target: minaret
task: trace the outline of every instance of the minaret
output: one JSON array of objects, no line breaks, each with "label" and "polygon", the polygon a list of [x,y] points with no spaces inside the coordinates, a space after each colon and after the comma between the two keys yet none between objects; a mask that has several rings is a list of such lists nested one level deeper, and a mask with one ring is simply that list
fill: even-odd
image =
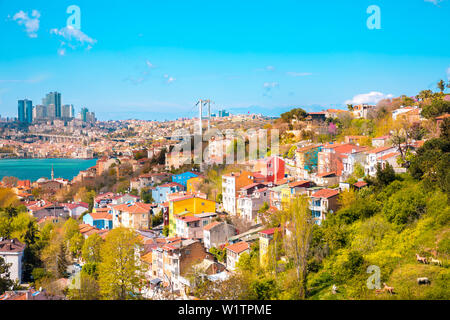
[{"label": "minaret", "polygon": [[54,178],[54,170],[53,165],[52,163],[51,175],[51,179],[53,182]]}]

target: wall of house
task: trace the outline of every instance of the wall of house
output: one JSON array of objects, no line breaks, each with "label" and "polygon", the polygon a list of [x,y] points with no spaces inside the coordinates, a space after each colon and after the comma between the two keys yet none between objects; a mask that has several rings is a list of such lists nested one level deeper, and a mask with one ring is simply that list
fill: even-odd
[{"label": "wall of house", "polygon": [[14,281],[19,280],[19,282],[21,282],[22,276],[22,264],[23,252],[0,252],[0,256],[4,259],[7,264],[11,264],[10,268],[9,269],[10,275],[10,279]]},{"label": "wall of house", "polygon": [[173,175],[172,177],[172,181],[178,183],[182,185],[186,188],[187,186],[187,181],[192,178],[198,176],[197,174],[190,172],[185,172],[177,175]]},{"label": "wall of house", "polygon": [[207,255],[207,254],[203,246],[199,241],[194,243],[180,250],[181,255],[180,258],[180,275],[185,275],[189,271],[191,266],[200,263]]},{"label": "wall of house", "polygon": [[215,212],[215,202],[211,200],[208,200],[200,198],[190,198],[185,200],[175,201],[171,201],[169,207],[169,235],[174,237],[176,230],[176,223],[174,215],[187,211],[192,215],[197,214],[208,212]]}]

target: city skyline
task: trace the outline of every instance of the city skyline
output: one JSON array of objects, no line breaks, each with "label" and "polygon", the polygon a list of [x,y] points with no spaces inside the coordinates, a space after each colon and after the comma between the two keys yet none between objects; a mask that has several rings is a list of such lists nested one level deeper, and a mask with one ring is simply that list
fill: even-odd
[{"label": "city skyline", "polygon": [[80,107],[80,112],[76,115],[73,104],[62,104],[61,93],[55,92],[46,93],[45,98],[42,98],[42,104],[36,104],[33,106],[32,100],[26,99],[19,99],[18,102],[17,116],[16,118],[18,122],[25,123],[32,123],[37,121],[61,119],[66,120],[78,118],[84,122],[96,122],[95,112],[89,112],[89,109],[85,107]]},{"label": "city skyline", "polygon": [[[449,31],[441,26],[445,24],[450,7],[449,1],[396,1],[374,0],[355,3],[326,1],[318,3],[287,1],[274,3],[270,1],[211,3],[205,1],[164,3],[149,2],[127,5],[123,2],[105,5],[83,1],[76,2],[81,12],[81,30],[69,29],[65,24],[70,15],[66,11],[72,2],[21,1],[0,3],[2,46],[0,57],[0,115],[7,117],[17,117],[17,101],[25,98],[40,102],[42,92],[64,92],[67,101],[79,108],[85,106],[95,111],[99,120],[137,119],[162,120],[196,116],[195,102],[199,99],[208,98],[215,101],[212,113],[224,108],[232,113],[259,113],[269,116],[276,116],[294,106],[302,107],[309,111],[319,111],[323,108],[344,108],[347,102],[375,103],[385,97],[414,94],[423,89],[436,89],[437,80],[450,78]],[[366,24],[371,15],[367,10],[372,4],[380,7],[381,29],[370,30]]]}]

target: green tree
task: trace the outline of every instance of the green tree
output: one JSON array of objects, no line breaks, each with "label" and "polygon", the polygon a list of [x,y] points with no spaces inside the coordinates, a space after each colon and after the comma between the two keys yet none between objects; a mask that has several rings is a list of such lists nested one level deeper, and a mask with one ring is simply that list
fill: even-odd
[{"label": "green tree", "polygon": [[69,290],[67,295],[70,300],[99,300],[101,296],[100,293],[100,288],[98,282],[95,277],[85,273],[81,272],[78,279],[74,279],[73,281],[79,281],[77,286],[75,286]]},{"label": "green tree", "polygon": [[401,227],[418,219],[425,211],[426,205],[425,196],[420,187],[414,186],[407,188],[403,188],[392,195],[384,205],[383,212],[389,222],[391,222]]},{"label": "green tree", "polygon": [[444,80],[441,79],[437,84],[437,87],[440,91],[442,94],[444,91],[446,86],[446,82],[445,84]]},{"label": "green tree", "polygon": [[423,180],[426,186],[430,188],[437,186],[442,190],[446,192],[450,192],[450,141],[449,137],[450,119],[446,119],[441,128],[441,137],[436,139],[432,139],[425,142],[423,146],[417,150],[416,155],[412,158],[410,166],[408,170],[413,177],[418,180]]},{"label": "green tree", "polygon": [[376,173],[376,185],[381,188],[386,186],[388,185],[396,179],[395,172],[392,166],[388,163],[386,163],[385,168],[382,168],[381,164],[377,162],[376,168],[377,172]]},{"label": "green tree", "polygon": [[5,291],[10,290],[13,286],[13,282],[10,278],[10,274],[9,269],[11,265],[6,263],[3,257],[0,256],[0,295],[4,293]]},{"label": "green tree", "polygon": [[57,232],[53,231],[50,239],[47,246],[43,249],[41,254],[41,258],[44,263],[46,271],[50,272],[53,277],[60,278],[66,276],[67,267],[69,263],[69,253],[65,242],[63,236]]},{"label": "green tree", "polygon": [[101,293],[104,299],[120,300],[129,299],[139,290],[142,270],[136,250],[140,250],[141,244],[135,233],[131,230],[122,227],[111,230],[108,234],[102,247],[101,256],[101,262],[99,266],[99,280]]},{"label": "green tree", "polygon": [[432,104],[423,106],[421,114],[424,117],[428,119],[434,118],[450,112],[450,101],[448,101],[440,99],[435,99],[430,103]]},{"label": "green tree", "polygon": [[209,250],[210,253],[213,254],[216,259],[221,262],[225,262],[226,260],[226,248],[220,249],[215,247],[211,247]]},{"label": "green tree", "polygon": [[359,162],[355,164],[354,172],[354,176],[358,179],[363,178],[365,175],[364,167]]},{"label": "green tree", "polygon": [[141,201],[148,204],[154,202],[154,199],[153,199],[151,190],[147,189],[142,189],[140,195]]},{"label": "green tree", "polygon": [[309,204],[307,198],[303,196],[300,196],[293,199],[284,211],[284,223],[281,225],[287,225],[291,232],[291,237],[285,237],[285,243],[287,254],[293,258],[294,267],[296,272],[296,280],[298,284],[298,299],[305,299],[307,292],[307,260],[309,253],[312,237],[313,224],[312,215],[309,209]]},{"label": "green tree", "polygon": [[74,257],[78,256],[81,250],[83,243],[84,239],[79,230],[79,225],[74,219],[70,218],[63,224],[63,235],[65,244],[72,255]]}]

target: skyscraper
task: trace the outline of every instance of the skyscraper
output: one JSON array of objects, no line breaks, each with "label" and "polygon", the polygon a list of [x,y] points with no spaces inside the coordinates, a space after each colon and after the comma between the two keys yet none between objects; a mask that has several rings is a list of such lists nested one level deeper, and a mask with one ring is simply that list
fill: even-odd
[{"label": "skyscraper", "polygon": [[28,123],[32,123],[33,121],[33,110],[32,101],[28,100],[26,100],[25,103],[25,121]]},{"label": "skyscraper", "polygon": [[65,119],[74,118],[74,109],[73,105],[63,105],[62,108],[62,118],[67,118]]},{"label": "skyscraper", "polygon": [[93,112],[87,112],[86,115],[86,122],[88,122],[92,123],[96,122],[95,113]]},{"label": "skyscraper", "polygon": [[55,119],[56,117],[56,105],[54,104],[50,104],[46,106],[47,112],[47,118],[50,119]]},{"label": "skyscraper", "polygon": [[32,101],[27,99],[23,99],[25,100],[18,100],[18,121],[23,123],[24,122],[31,123],[33,118],[33,114]]},{"label": "skyscraper", "polygon": [[80,115],[81,113],[81,120],[84,122],[88,121],[87,120],[87,113],[90,111],[86,108],[81,108]]},{"label": "skyscraper", "polygon": [[23,100],[18,100],[18,121],[21,122],[25,122],[25,101]]},{"label": "skyscraper", "polygon": [[61,118],[61,94],[57,92],[51,92],[47,94],[45,98],[43,98],[43,106],[44,104],[47,108],[47,110],[52,103],[54,106],[55,113],[54,114],[54,118]]},{"label": "skyscraper", "polygon": [[219,110],[218,115],[218,117],[222,118],[223,117],[227,117],[229,116],[229,112],[228,112],[225,110]]},{"label": "skyscraper", "polygon": [[47,108],[43,105],[36,105],[34,109],[34,119],[38,120],[42,120],[46,118],[47,118]]}]

